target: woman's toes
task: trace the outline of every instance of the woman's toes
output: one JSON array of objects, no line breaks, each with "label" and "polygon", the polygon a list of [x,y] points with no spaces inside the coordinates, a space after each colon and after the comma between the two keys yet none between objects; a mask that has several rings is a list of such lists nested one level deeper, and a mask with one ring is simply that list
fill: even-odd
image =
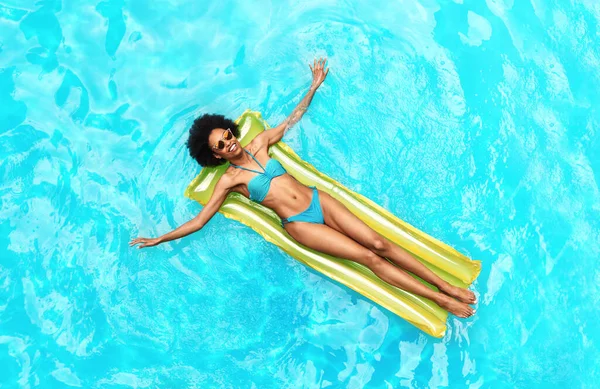
[{"label": "woman's toes", "polygon": [[468,290],[469,302],[471,304],[475,304],[477,300],[475,295],[472,291]]},{"label": "woman's toes", "polygon": [[473,315],[473,310],[468,306],[462,306],[457,315],[458,316],[462,318],[467,318]]},{"label": "woman's toes", "polygon": [[462,318],[470,317],[473,313],[473,309],[466,304],[458,301],[448,296],[441,294],[438,303],[440,306],[456,316]]}]

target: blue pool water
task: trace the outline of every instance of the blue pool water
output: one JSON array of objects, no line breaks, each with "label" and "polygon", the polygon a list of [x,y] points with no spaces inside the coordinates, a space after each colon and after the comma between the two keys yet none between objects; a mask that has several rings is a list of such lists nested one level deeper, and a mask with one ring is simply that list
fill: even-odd
[{"label": "blue pool water", "polygon": [[[357,2],[289,1],[171,1],[111,0],[102,1],[0,0],[0,387],[193,388],[596,388],[600,379],[600,271],[597,263],[600,252],[600,6],[596,0],[421,0]],[[196,235],[151,249],[131,250],[127,243],[133,236],[160,236],[195,216],[202,206],[183,197],[183,190],[200,169],[188,156],[185,146],[188,125],[200,113],[215,112],[235,118],[248,108],[260,111],[272,126],[284,119],[307,90],[311,79],[308,63],[318,56],[328,56],[330,72],[303,120],[283,138],[299,155],[321,171],[380,204],[413,225],[483,263],[482,273],[474,285],[480,300],[476,317],[466,320],[449,319],[445,338],[431,338],[381,307],[301,265],[247,227],[218,215]]]}]

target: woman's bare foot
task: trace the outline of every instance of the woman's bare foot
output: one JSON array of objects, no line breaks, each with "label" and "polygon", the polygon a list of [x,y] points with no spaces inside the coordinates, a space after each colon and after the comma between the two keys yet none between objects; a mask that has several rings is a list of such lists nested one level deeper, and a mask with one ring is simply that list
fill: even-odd
[{"label": "woman's bare foot", "polygon": [[450,284],[448,284],[440,288],[439,287],[440,292],[456,299],[466,304],[475,304],[477,301],[475,294],[470,290],[457,287]]},{"label": "woman's bare foot", "polygon": [[453,298],[448,296],[444,294],[439,293],[436,303],[441,307],[458,317],[462,318],[466,318],[472,316],[476,311],[468,305],[464,303],[458,301]]}]

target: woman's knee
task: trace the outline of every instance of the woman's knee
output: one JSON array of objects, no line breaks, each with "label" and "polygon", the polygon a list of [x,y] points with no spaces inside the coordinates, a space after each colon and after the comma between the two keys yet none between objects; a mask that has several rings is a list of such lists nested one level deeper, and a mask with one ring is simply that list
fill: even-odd
[{"label": "woman's knee", "polygon": [[383,255],[387,250],[389,246],[389,241],[382,237],[378,234],[375,233],[370,239],[369,242],[370,243],[368,248],[374,252],[379,255]]},{"label": "woman's knee", "polygon": [[385,260],[385,259],[375,253],[371,251],[366,251],[364,261],[366,266],[372,269],[375,269],[382,265]]}]

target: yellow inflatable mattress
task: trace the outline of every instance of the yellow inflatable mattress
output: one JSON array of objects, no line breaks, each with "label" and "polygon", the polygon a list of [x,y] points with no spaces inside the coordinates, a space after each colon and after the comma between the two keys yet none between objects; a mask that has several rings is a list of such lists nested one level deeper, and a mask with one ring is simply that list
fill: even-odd
[{"label": "yellow inflatable mattress", "polygon": [[[234,219],[252,228],[270,242],[275,244],[297,260],[338,282],[352,289],[399,316],[432,336],[442,337],[446,329],[447,312],[429,300],[404,291],[381,280],[363,265],[317,252],[299,244],[281,227],[280,219],[275,212],[237,193],[231,193],[219,210],[227,217]],[[288,173],[304,184],[313,185],[337,199],[368,225],[380,234],[409,252],[442,278],[455,286],[468,287],[480,273],[480,262],[471,260],[454,249],[411,226],[365,197],[343,186],[331,178],[317,171],[313,166],[299,158],[295,152],[281,141],[270,147],[269,155],[281,163]],[[205,205],[209,199],[216,183],[229,165],[225,164],[218,167],[204,168],[188,187],[184,195]],[[239,142],[245,147],[257,135],[268,127],[259,113],[247,110],[236,121],[240,129]],[[429,287],[433,287],[417,277],[414,277]]]}]

